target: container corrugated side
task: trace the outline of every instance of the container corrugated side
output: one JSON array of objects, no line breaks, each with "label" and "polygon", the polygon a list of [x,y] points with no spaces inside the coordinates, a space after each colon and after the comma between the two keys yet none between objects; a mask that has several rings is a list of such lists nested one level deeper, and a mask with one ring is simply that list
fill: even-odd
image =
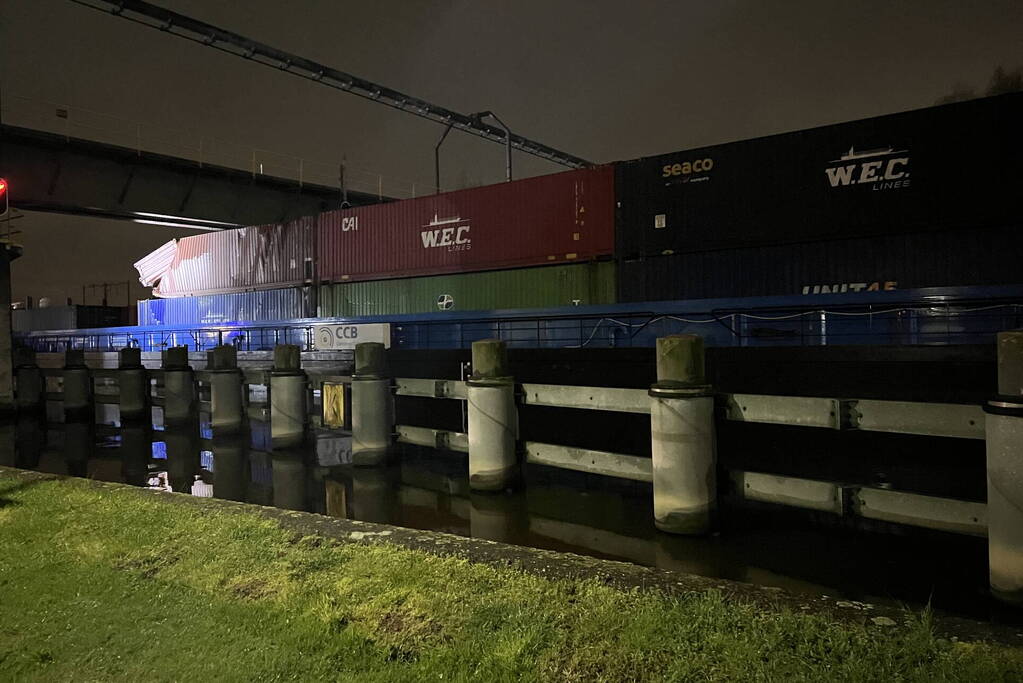
[{"label": "container corrugated side", "polygon": [[190,236],[178,241],[173,261],[152,293],[160,297],[173,297],[236,292],[257,289],[277,288],[300,285],[312,278],[315,238],[315,218],[307,217],[286,223],[249,227]]},{"label": "container corrugated side", "polygon": [[21,332],[43,330],[57,330],[76,329],[78,320],[77,311],[77,306],[58,306],[52,307],[13,310],[11,313],[12,317],[12,329],[16,332]]},{"label": "container corrugated side", "polygon": [[614,246],[614,182],[612,166],[602,166],[378,205],[326,212],[318,218],[319,256],[319,276],[322,281],[339,282],[485,270],[582,261],[612,254]]},{"label": "container corrugated side", "polygon": [[1023,182],[1023,92],[953,104],[618,163],[616,185],[619,206],[617,257],[628,258],[731,248],[1010,224],[1018,214],[1018,194]]},{"label": "container corrugated side", "polygon": [[177,240],[172,239],[138,261],[133,265],[139,274],[139,282],[146,287],[151,287],[158,283],[165,272],[172,266],[177,249]]},{"label": "container corrugated side", "polygon": [[906,234],[687,253],[621,261],[618,273],[619,301],[626,302],[801,294],[804,287],[825,286],[853,291],[865,290],[873,285],[883,290],[885,284],[900,289],[954,286],[1023,284],[1019,255],[1023,253],[1023,229],[1011,227]]},{"label": "container corrugated side", "polygon": [[256,322],[286,320],[307,317],[311,312],[308,302],[309,288],[289,288],[285,289],[263,290],[240,293],[143,300],[138,301],[138,313],[139,325],[165,325],[220,324],[239,322]]},{"label": "container corrugated side", "polygon": [[345,317],[419,313],[452,310],[460,311],[549,307],[615,303],[615,270],[612,262],[594,262],[590,263],[447,275],[323,285],[320,289],[320,315],[326,317]]}]

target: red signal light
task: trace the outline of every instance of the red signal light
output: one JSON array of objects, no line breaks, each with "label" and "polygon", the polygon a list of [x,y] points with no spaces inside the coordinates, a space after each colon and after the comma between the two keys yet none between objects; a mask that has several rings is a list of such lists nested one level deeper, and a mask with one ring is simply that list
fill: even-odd
[{"label": "red signal light", "polygon": [[0,178],[0,195],[2,195],[6,193],[7,189],[7,185],[6,181],[2,178]]}]

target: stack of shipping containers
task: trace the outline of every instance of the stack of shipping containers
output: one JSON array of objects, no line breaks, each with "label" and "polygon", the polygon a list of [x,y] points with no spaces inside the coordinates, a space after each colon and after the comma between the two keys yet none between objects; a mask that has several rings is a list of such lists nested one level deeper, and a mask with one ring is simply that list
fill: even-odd
[{"label": "stack of shipping containers", "polygon": [[1019,196],[1023,181],[1023,94],[1011,94],[391,203],[338,210],[284,224],[211,233],[180,240],[174,249],[162,248],[137,264],[144,284],[156,282],[156,300],[139,302],[139,324],[183,324],[385,315],[451,310],[492,310],[632,302],[1023,283]]},{"label": "stack of shipping containers", "polygon": [[614,235],[613,167],[604,166],[378,205],[339,210],[286,224],[209,233],[179,240],[173,260],[153,291],[160,299],[139,302],[140,324],[177,324],[280,320],[315,316],[326,317],[582,305],[611,303],[615,300]]},{"label": "stack of shipping containers", "polygon": [[625,162],[616,165],[618,198],[617,243],[619,295],[622,302],[799,294],[838,287],[838,291],[1020,283],[1023,233],[1020,228],[1020,190],[1023,185],[1023,94],[1011,94]]},{"label": "stack of shipping containers", "polygon": [[320,313],[324,316],[342,316],[424,312],[434,310],[477,310],[610,303],[614,301],[614,266],[589,262],[612,255],[614,245],[613,170],[609,165],[387,204],[328,212],[318,218],[320,297]]}]

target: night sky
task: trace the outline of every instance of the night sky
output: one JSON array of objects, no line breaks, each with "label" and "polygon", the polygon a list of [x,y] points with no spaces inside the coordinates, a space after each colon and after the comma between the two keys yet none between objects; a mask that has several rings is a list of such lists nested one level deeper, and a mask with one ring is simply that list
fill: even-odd
[{"label": "night sky", "polygon": [[[1017,0],[975,2],[928,0],[875,2],[724,0],[705,2],[497,0],[340,2],[157,0],[158,4],[462,112],[492,109],[517,133],[595,161],[613,161],[929,106],[959,83],[983,90],[995,66],[1023,66],[1023,4]],[[433,146],[443,129],[438,125],[61,0],[4,0],[0,17],[0,59],[5,106],[26,108],[22,97],[97,111],[152,125],[333,164],[344,154],[353,170],[382,173],[392,194],[433,185]],[[134,279],[131,299],[147,297],[130,264],[163,242],[188,231],[103,220],[31,213],[17,222],[26,254],[14,264],[13,297],[81,298],[83,283]],[[446,188],[503,180],[503,148],[453,132],[442,155]],[[516,153],[516,177],[554,172],[560,168]]]}]

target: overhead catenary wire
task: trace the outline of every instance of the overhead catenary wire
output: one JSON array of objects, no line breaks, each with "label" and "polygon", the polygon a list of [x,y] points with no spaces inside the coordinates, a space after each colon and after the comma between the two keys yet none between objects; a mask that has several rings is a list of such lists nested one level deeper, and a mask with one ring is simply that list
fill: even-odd
[{"label": "overhead catenary wire", "polygon": [[594,165],[590,161],[516,134],[496,126],[483,123],[480,117],[460,113],[297,55],[281,50],[218,27],[140,0],[71,0],[78,4],[189,40],[267,66],[442,124],[447,125],[490,141],[509,145],[514,149],[571,168],[584,168]]}]

